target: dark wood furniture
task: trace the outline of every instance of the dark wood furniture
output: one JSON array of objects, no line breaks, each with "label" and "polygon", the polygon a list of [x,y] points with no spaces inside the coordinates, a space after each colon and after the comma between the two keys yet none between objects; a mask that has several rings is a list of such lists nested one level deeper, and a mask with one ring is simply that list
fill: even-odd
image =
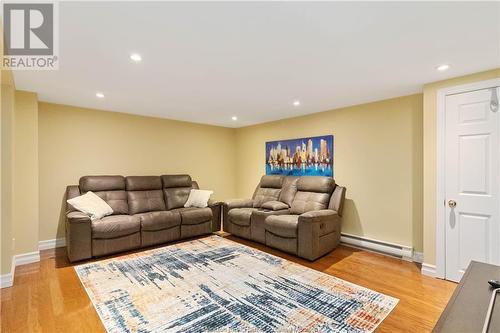
[{"label": "dark wood furniture", "polygon": [[[491,265],[472,261],[469,266],[433,330],[436,333],[456,333],[465,332],[469,333],[482,332],[483,327],[493,288],[490,287],[487,281],[493,279],[500,280],[500,266]],[[500,332],[500,300],[497,299],[493,311],[488,332]]]}]

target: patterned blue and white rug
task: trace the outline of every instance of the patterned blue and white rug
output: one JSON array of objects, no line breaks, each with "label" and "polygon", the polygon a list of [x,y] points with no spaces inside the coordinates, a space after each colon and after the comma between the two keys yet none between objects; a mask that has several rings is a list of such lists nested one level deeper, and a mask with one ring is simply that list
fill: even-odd
[{"label": "patterned blue and white rug", "polygon": [[399,299],[393,298],[263,252],[217,236],[204,238],[78,266],[75,269],[108,332],[315,332],[373,332],[396,305]]}]

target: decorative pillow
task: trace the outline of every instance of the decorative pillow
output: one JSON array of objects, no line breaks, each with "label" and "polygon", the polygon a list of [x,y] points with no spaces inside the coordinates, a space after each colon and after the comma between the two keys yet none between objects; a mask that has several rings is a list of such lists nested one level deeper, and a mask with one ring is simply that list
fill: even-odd
[{"label": "decorative pillow", "polygon": [[113,214],[113,209],[102,199],[93,192],[90,191],[85,194],[68,200],[66,201],[71,205],[77,210],[82,212],[88,215],[92,221],[100,219],[105,216]]},{"label": "decorative pillow", "polygon": [[213,191],[205,190],[191,189],[190,192],[189,196],[186,203],[185,202],[184,207],[191,207],[204,208],[208,206],[208,201]]}]

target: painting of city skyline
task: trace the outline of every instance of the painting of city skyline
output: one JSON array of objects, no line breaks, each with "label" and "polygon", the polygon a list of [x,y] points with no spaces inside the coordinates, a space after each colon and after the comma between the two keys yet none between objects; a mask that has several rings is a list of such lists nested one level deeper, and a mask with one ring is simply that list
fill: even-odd
[{"label": "painting of city skyline", "polygon": [[334,135],[328,135],[326,136],[310,137],[266,142],[266,175],[288,175],[293,176],[324,176],[333,177],[333,151]]}]

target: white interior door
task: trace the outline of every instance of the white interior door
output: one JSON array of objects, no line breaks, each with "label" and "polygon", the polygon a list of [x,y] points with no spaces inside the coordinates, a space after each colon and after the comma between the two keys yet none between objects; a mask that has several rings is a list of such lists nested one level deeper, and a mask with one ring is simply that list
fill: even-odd
[{"label": "white interior door", "polygon": [[471,260],[495,264],[500,264],[500,235],[499,208],[500,166],[499,162],[500,150],[500,139],[499,135],[500,121],[500,111],[491,104],[495,91],[496,96],[500,96],[500,88],[485,89],[446,96],[445,184],[446,196],[445,242],[446,242],[445,276],[448,280],[459,281]]}]

